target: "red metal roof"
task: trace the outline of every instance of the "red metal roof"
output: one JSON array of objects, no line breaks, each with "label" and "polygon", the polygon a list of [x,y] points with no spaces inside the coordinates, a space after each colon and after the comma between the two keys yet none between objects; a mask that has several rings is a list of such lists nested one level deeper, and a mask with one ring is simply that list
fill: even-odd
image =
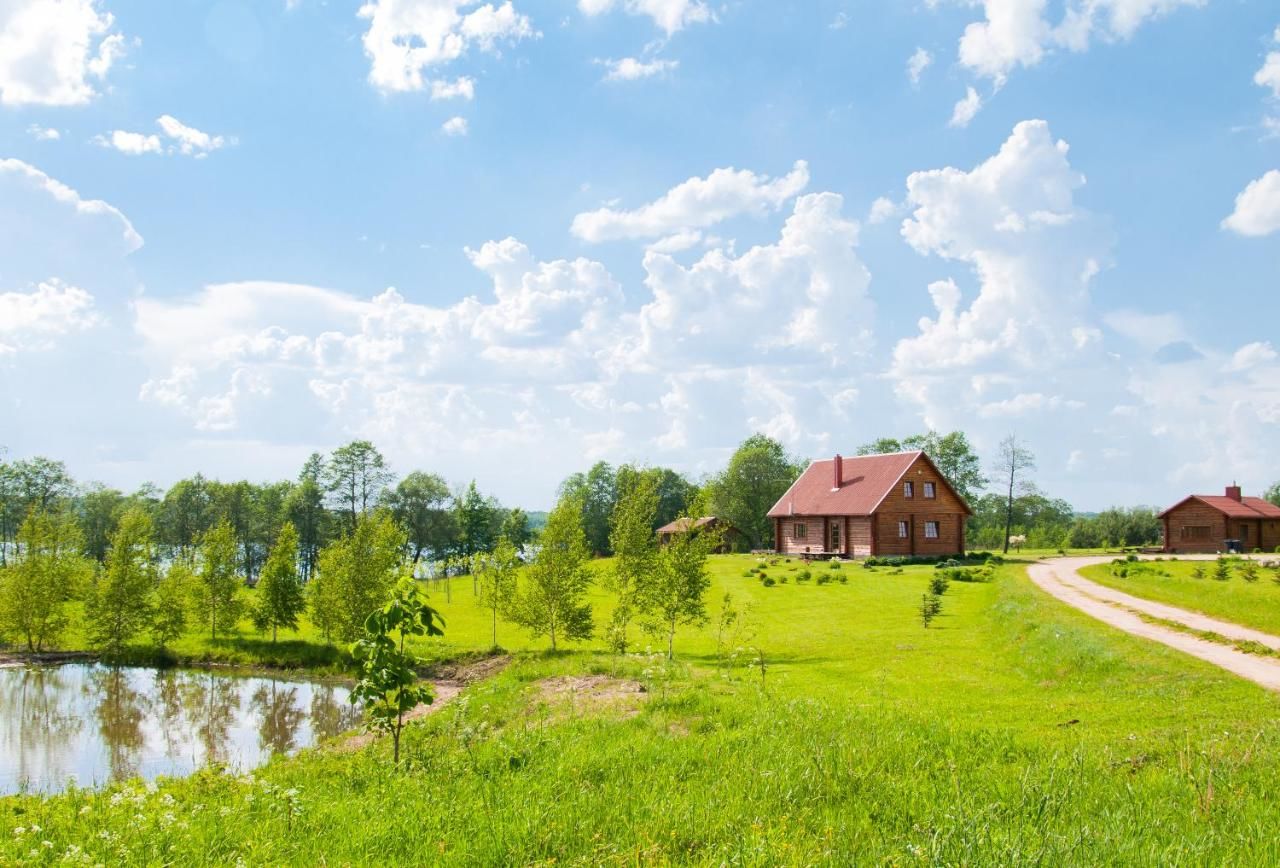
[{"label": "red metal roof", "polygon": [[915,462],[923,453],[919,451],[842,458],[842,483],[838,489],[834,487],[834,458],[814,461],[767,514],[772,519],[791,515],[870,515]]},{"label": "red metal roof", "polygon": [[1280,519],[1280,508],[1261,498],[1244,496],[1240,501],[1221,495],[1191,495],[1163,512],[1159,517],[1164,517],[1190,500],[1198,500],[1232,518],[1251,519]]}]

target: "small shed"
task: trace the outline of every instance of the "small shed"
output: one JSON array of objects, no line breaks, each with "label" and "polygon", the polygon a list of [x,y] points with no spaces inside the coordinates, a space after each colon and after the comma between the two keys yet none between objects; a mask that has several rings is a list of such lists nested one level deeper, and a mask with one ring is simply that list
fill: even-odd
[{"label": "small shed", "polygon": [[656,531],[660,545],[667,546],[675,535],[687,533],[691,528],[699,531],[709,529],[720,530],[722,543],[715,551],[721,554],[730,552],[734,550],[740,535],[739,531],[727,522],[715,516],[707,516],[696,519],[688,518],[680,518],[661,527]]}]

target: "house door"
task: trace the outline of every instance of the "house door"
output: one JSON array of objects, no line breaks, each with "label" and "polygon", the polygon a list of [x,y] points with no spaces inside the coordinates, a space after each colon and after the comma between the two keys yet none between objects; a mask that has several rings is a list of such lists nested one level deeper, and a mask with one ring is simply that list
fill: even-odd
[{"label": "house door", "polygon": [[833,552],[841,552],[841,521],[837,520],[830,524],[829,535],[829,544],[826,551]]}]

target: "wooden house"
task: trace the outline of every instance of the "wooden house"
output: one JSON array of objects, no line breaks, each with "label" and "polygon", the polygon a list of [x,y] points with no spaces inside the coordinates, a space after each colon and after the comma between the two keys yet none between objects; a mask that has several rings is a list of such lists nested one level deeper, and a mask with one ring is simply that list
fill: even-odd
[{"label": "wooden house", "polygon": [[774,522],[776,552],[809,557],[833,557],[953,555],[966,551],[965,527],[972,510],[924,452],[906,452],[814,461],[767,514]]},{"label": "wooden house", "polygon": [[1159,515],[1164,527],[1164,550],[1169,553],[1210,553],[1228,551],[1228,541],[1237,541],[1241,551],[1248,552],[1258,548],[1271,553],[1280,545],[1280,508],[1261,498],[1243,496],[1240,486],[1227,486],[1224,495],[1190,495]]},{"label": "wooden house", "polygon": [[713,530],[718,530],[721,535],[721,543],[717,548],[715,553],[727,553],[733,551],[740,537],[740,533],[731,525],[717,517],[709,516],[696,519],[686,518],[680,518],[661,527],[656,531],[660,545],[665,546],[671,542],[673,536],[686,533],[692,528],[699,531],[708,529]]}]

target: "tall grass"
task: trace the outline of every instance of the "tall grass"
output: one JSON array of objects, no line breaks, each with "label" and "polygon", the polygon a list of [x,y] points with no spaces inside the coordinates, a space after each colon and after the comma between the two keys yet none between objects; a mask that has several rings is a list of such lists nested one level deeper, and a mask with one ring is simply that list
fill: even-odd
[{"label": "tall grass", "polygon": [[[510,865],[515,864],[1273,864],[1280,862],[1277,697],[1193,659],[1112,631],[1036,592],[1017,567],[1006,567],[990,584],[952,585],[935,625],[924,631],[914,609],[932,571],[849,571],[849,585],[792,584],[770,588],[743,576],[743,559],[717,561],[717,592],[728,586],[745,607],[770,663],[765,689],[754,671],[720,664],[710,630],[684,635],[673,667],[647,654],[620,659],[597,651],[521,655],[513,667],[406,732],[403,770],[392,772],[385,743],[353,754],[322,750],[279,761],[241,779],[210,772],[163,784],[153,793],[133,783],[93,792],[0,800],[0,834],[0,861],[50,863],[68,854],[107,864],[161,863]],[[643,682],[648,692],[617,707],[565,706],[539,692],[546,677],[594,672]]]}]

